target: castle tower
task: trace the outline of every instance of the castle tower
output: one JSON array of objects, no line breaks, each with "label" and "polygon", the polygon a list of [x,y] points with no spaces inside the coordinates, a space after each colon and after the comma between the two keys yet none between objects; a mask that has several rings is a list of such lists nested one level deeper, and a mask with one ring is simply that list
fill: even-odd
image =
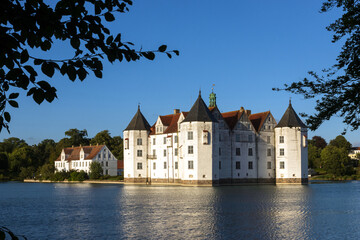
[{"label": "castle tower", "polygon": [[275,128],[275,138],[276,160],[276,183],[308,183],[308,158],[307,135],[307,128],[305,125],[300,119],[293,108],[290,101],[287,109],[283,116]]},{"label": "castle tower", "polygon": [[216,95],[213,91],[213,89],[209,97],[209,107],[216,107]]},{"label": "castle tower", "polygon": [[148,138],[150,131],[150,126],[140,110],[140,105],[136,113],[127,127],[123,132],[124,140],[124,182],[141,182],[145,183],[148,177],[147,174],[147,170],[148,164],[147,160],[148,144]]},{"label": "castle tower", "polygon": [[199,92],[199,96],[184,120],[180,123],[180,138],[182,147],[181,152],[182,163],[180,167],[182,168],[182,179],[183,183],[198,184],[217,184],[219,180],[219,175],[218,156],[216,151],[218,142],[218,137],[214,136],[219,132],[214,130],[218,128],[218,122],[211,113],[201,97],[201,92]]}]

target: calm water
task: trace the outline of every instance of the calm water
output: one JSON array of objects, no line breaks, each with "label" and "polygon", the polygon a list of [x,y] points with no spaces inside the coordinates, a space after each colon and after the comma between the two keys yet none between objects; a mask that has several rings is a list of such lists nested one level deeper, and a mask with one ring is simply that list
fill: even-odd
[{"label": "calm water", "polygon": [[78,184],[0,183],[0,225],[8,227],[17,234],[24,235],[31,239],[360,239],[360,181],[341,183],[313,184],[306,186],[289,185],[277,186],[270,185],[252,186],[207,187],[138,186],[126,185]]}]

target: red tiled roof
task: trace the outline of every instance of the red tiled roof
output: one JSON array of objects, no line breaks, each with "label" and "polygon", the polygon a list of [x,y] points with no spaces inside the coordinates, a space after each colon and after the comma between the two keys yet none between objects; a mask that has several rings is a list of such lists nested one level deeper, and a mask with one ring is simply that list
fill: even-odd
[{"label": "red tiled roof", "polygon": [[162,122],[164,126],[169,126],[171,122],[174,115],[175,114],[173,114],[169,115],[159,116],[161,121]]},{"label": "red tiled roof", "polygon": [[[80,153],[81,149],[83,149],[85,154],[85,158],[83,159],[93,159],[100,151],[105,145],[98,145],[96,146],[82,146],[70,148],[65,148],[63,149],[65,153],[65,159],[66,161],[79,160],[80,158]],[[56,160],[56,161],[60,161],[61,159],[61,153],[60,155]]]},{"label": "red tiled roof", "polygon": [[259,132],[263,124],[267,117],[270,113],[270,111],[266,111],[266,112],[257,113],[255,114],[251,114],[249,117],[249,119],[257,132]]},{"label": "red tiled roof", "polygon": [[180,113],[177,113],[172,115],[172,119],[170,124],[168,128],[163,132],[165,133],[173,133],[178,131],[178,122],[180,115]]},{"label": "red tiled roof", "polygon": [[241,117],[244,112],[245,111],[241,111],[237,110],[236,111],[226,112],[221,114],[225,121],[228,125],[230,129],[233,129],[238,121]]},{"label": "red tiled roof", "polygon": [[[159,116],[162,122],[165,126],[168,126],[164,132],[164,134],[169,133],[173,133],[178,131],[178,124],[177,124],[181,114],[183,114],[185,118],[187,116],[188,112],[180,112],[182,113],[171,114],[169,115]],[[150,129],[150,135],[152,135],[156,134],[155,127],[156,122]]]}]

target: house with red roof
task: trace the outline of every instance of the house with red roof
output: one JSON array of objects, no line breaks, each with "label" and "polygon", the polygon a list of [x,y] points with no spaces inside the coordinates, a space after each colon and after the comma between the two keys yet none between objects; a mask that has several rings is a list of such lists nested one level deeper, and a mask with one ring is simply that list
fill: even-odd
[{"label": "house with red roof", "polygon": [[174,113],[158,117],[155,123],[151,127],[139,109],[124,131],[124,181],[130,183],[178,183],[183,184],[206,185],[249,183],[307,183],[307,129],[295,112],[290,103],[288,108],[278,124],[270,111],[254,113],[241,107],[240,109],[228,112],[221,112],[216,103],[216,95],[212,92],[209,97],[210,101],[209,107],[204,103],[200,92],[190,111],[181,111],[175,108]]},{"label": "house with red roof", "polygon": [[67,171],[74,170],[79,171],[83,170],[87,173],[90,173],[90,164],[93,162],[98,162],[102,165],[104,175],[117,176],[118,172],[118,161],[108,148],[104,145],[99,145],[93,146],[83,146],[64,148],[59,156],[55,161],[55,171]]}]

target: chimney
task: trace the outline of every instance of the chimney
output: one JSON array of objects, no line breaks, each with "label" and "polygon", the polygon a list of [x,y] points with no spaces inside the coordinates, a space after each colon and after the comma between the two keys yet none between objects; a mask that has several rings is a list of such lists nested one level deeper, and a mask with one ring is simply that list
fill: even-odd
[{"label": "chimney", "polygon": [[244,108],[241,106],[240,110],[241,112],[244,111]]},{"label": "chimney", "polygon": [[251,115],[251,110],[245,110],[245,112],[248,116]]},{"label": "chimney", "polygon": [[180,109],[174,109],[174,114],[180,113]]}]

